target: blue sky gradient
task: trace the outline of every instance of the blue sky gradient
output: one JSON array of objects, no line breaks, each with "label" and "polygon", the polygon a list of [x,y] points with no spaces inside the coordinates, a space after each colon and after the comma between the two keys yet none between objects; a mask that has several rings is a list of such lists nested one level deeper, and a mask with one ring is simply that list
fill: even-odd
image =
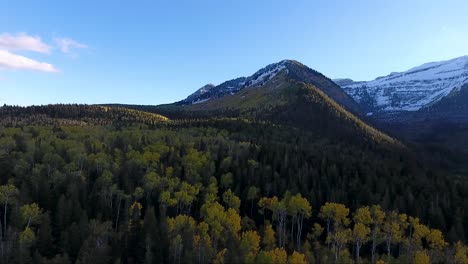
[{"label": "blue sky gradient", "polygon": [[[13,68],[0,64],[0,103],[23,105],[55,103],[111,103],[158,104],[178,101],[207,83],[217,84],[236,77],[249,75],[265,65],[285,59],[295,59],[332,78],[347,77],[357,80],[369,80],[394,71],[402,71],[426,62],[444,60],[468,54],[468,25],[467,21],[468,0],[434,0],[350,1],[344,0],[312,1],[308,0],[288,1],[222,1],[218,0],[180,1],[14,1],[0,0],[0,37],[26,35],[38,38],[51,47],[48,52],[4,48],[8,53],[51,64],[58,72],[50,72]],[[56,40],[65,38],[77,41],[82,47],[72,46],[65,52]]]}]

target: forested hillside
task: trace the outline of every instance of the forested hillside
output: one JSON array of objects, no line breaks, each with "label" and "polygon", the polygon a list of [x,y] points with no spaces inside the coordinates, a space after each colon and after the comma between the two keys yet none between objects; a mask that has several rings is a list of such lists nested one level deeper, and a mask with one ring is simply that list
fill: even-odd
[{"label": "forested hillside", "polygon": [[[396,142],[385,140],[353,140],[336,136],[326,137],[321,133],[271,121],[236,118],[183,119],[160,122],[142,123],[135,119],[86,125],[64,124],[62,113],[54,117],[49,113],[44,125],[38,119],[45,115],[19,111],[6,115],[2,108],[2,121],[7,116],[22,116],[17,123],[5,122],[0,131],[0,169],[1,263],[309,263],[410,263],[468,263],[468,249],[464,244],[468,222],[468,185],[465,178],[432,168],[419,161],[410,150]],[[28,120],[38,120],[28,126]],[[135,110],[138,117],[144,113]]]},{"label": "forested hillside", "polygon": [[42,125],[104,125],[124,123],[135,122],[146,124],[154,124],[159,122],[169,120],[165,117],[157,114],[133,110],[128,108],[82,105],[75,104],[73,105],[57,104],[59,105],[30,106],[24,107],[3,105],[0,109],[0,125],[5,126]]},{"label": "forested hillside", "polygon": [[[242,118],[258,122],[271,122],[312,132],[316,137],[354,141],[366,141],[384,144],[399,144],[394,139],[367,124],[330,98],[322,89],[311,84],[298,81],[282,71],[269,81],[259,87],[246,88],[232,95],[226,95],[222,97],[191,105],[184,105],[174,104],[155,106],[123,105],[105,105],[112,107],[118,107],[160,114],[176,120],[226,118]],[[330,82],[322,76],[323,82]],[[319,83],[320,79],[314,79],[314,82]]]}]

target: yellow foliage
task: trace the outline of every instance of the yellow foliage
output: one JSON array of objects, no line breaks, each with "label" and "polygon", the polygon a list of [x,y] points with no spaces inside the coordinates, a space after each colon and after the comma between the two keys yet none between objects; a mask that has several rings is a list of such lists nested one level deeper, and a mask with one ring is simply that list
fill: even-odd
[{"label": "yellow foliage", "polygon": [[367,205],[366,207],[358,208],[354,214],[354,216],[353,218],[356,223],[361,223],[365,225],[368,225],[372,223],[372,219],[369,207]]},{"label": "yellow foliage", "polygon": [[315,223],[313,225],[312,231],[308,236],[315,240],[316,239],[318,239],[322,234],[324,230],[324,229],[320,224],[316,223]]},{"label": "yellow foliage", "polygon": [[142,205],[138,202],[134,202],[130,207],[130,214],[136,216],[138,216],[139,217],[141,213]]},{"label": "yellow foliage", "polygon": [[174,236],[183,232],[183,231],[190,230],[194,230],[196,225],[196,223],[194,219],[190,216],[184,215],[179,215],[174,218],[167,218],[167,226],[169,233],[173,233]]},{"label": "yellow foliage", "polygon": [[226,213],[226,221],[227,229],[231,231],[236,237],[241,229],[241,219],[240,215],[234,210],[235,209],[229,208]]},{"label": "yellow foliage", "polygon": [[319,217],[328,221],[332,221],[335,225],[342,225],[347,226],[349,223],[348,214],[349,216],[349,208],[346,208],[345,205],[336,203],[329,203],[327,202],[322,206],[320,210]]},{"label": "yellow foliage", "polygon": [[273,229],[272,225],[269,223],[268,222],[265,226],[263,237],[263,245],[266,250],[270,250],[274,248],[276,243],[275,235],[275,231]]},{"label": "yellow foliage", "polygon": [[257,253],[258,253],[260,244],[260,237],[257,233],[256,231],[247,231],[242,233],[242,235],[240,245],[241,252],[243,253],[245,262],[250,262],[254,260]]},{"label": "yellow foliage", "polygon": [[370,211],[372,220],[372,224],[377,226],[382,224],[384,220],[385,216],[385,212],[382,211],[380,206],[378,205],[373,205],[372,207],[371,205]]},{"label": "yellow foliage", "polygon": [[306,218],[308,218],[311,216],[312,208],[310,204],[307,199],[302,197],[300,193],[291,197],[288,204],[288,208],[289,214],[295,216],[302,215]]},{"label": "yellow foliage", "polygon": [[354,236],[355,240],[364,241],[362,242],[367,241],[368,238],[370,233],[370,228],[359,222],[354,225],[353,234],[353,238]]},{"label": "yellow foliage", "polygon": [[288,258],[288,264],[307,264],[307,262],[304,254],[299,253],[295,251],[294,251],[292,255]]},{"label": "yellow foliage", "polygon": [[27,227],[26,227],[24,231],[21,232],[19,236],[19,240],[20,244],[25,245],[29,245],[33,242],[35,241],[36,237],[34,233],[31,228]]},{"label": "yellow foliage", "polygon": [[455,245],[455,253],[454,260],[455,264],[468,264],[468,247],[464,246],[462,242],[458,241]]},{"label": "yellow foliage", "polygon": [[225,256],[227,252],[227,249],[226,248],[218,252],[213,260],[213,264],[224,264],[225,262]]},{"label": "yellow foliage", "polygon": [[343,245],[347,243],[351,238],[352,231],[349,229],[343,229],[345,230],[340,230],[334,233],[336,234],[333,236],[333,240],[336,244],[341,245],[339,244]]},{"label": "yellow foliage", "polygon": [[419,250],[421,251],[416,251],[416,254],[414,254],[413,263],[416,264],[428,264],[430,263],[430,259],[428,255],[427,255],[425,251],[423,251]]},{"label": "yellow foliage", "polygon": [[223,201],[228,207],[233,209],[237,212],[239,212],[241,201],[231,190],[232,189],[228,189],[223,195]]},{"label": "yellow foliage", "polygon": [[417,251],[413,259],[413,264],[430,264],[430,259],[428,255],[427,255],[425,251]]},{"label": "yellow foliage", "polygon": [[426,238],[428,242],[431,249],[442,250],[447,246],[447,242],[445,242],[443,235],[441,231],[436,229],[432,229],[429,233]]},{"label": "yellow foliage", "polygon": [[273,257],[273,263],[286,263],[287,261],[287,254],[285,250],[281,248],[276,248],[270,251],[269,250],[269,254]]}]

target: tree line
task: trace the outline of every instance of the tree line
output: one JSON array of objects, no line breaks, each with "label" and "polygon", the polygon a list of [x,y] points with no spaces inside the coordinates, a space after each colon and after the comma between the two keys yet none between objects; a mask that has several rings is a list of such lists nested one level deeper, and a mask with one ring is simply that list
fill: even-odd
[{"label": "tree line", "polygon": [[0,262],[5,263],[287,263],[410,263],[466,263],[467,253],[466,240],[467,214],[467,186],[464,179],[440,170],[431,170],[401,147],[367,142],[326,138],[321,134],[266,122],[227,118],[208,120],[181,120],[150,124],[123,123],[97,126],[19,125],[0,128],[0,219],[1,225]]}]

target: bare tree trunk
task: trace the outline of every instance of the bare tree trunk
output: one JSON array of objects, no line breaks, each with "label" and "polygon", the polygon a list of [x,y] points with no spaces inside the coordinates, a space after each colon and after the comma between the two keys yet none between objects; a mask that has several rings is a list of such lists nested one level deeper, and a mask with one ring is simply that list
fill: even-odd
[{"label": "bare tree trunk", "polygon": [[303,217],[305,215],[301,214],[300,216],[296,218],[297,230],[296,239],[296,243],[297,249],[300,253],[301,249],[301,235],[302,233]]},{"label": "bare tree trunk", "polygon": [[253,217],[253,199],[251,202],[250,215],[250,217]]},{"label": "bare tree trunk", "polygon": [[284,219],[285,219],[284,222],[285,220],[284,225],[284,237],[283,242],[283,246],[284,248],[287,240],[287,237],[286,232],[287,234],[286,227],[287,221],[286,216],[285,214]]},{"label": "bare tree trunk", "polygon": [[7,198],[4,205],[4,234],[3,234],[5,238],[6,241],[7,235],[7,212],[8,196]]},{"label": "bare tree trunk", "polygon": [[0,241],[3,240],[3,227],[0,219]]},{"label": "bare tree trunk", "polygon": [[334,249],[335,253],[335,258],[334,262],[335,264],[339,262],[338,261],[339,250],[337,245],[335,245],[335,251]]},{"label": "bare tree trunk", "polygon": [[356,263],[360,263],[360,253],[361,243],[358,241],[356,244]]},{"label": "bare tree trunk", "polygon": [[121,198],[119,198],[118,206],[118,210],[116,220],[116,224],[115,228],[117,231],[119,218],[120,212],[121,202]]},{"label": "bare tree trunk", "polygon": [[280,221],[277,225],[278,241],[278,246],[280,249],[282,242],[281,244],[282,230],[281,222]]},{"label": "bare tree trunk", "polygon": [[296,223],[295,224],[296,220],[295,222],[296,219],[295,218],[297,217],[293,216],[291,223],[291,235],[290,233],[292,247],[294,247],[294,226]]},{"label": "bare tree trunk", "polygon": [[391,254],[391,239],[390,239],[388,240],[387,241],[387,254],[389,258]]},{"label": "bare tree trunk", "polygon": [[1,257],[0,261],[1,259],[2,263],[6,263],[4,256],[4,241],[2,240],[0,240]]},{"label": "bare tree trunk", "polygon": [[376,244],[376,240],[377,230],[374,226],[372,237],[373,238],[372,241],[371,258],[371,263],[375,263],[375,258]]}]

